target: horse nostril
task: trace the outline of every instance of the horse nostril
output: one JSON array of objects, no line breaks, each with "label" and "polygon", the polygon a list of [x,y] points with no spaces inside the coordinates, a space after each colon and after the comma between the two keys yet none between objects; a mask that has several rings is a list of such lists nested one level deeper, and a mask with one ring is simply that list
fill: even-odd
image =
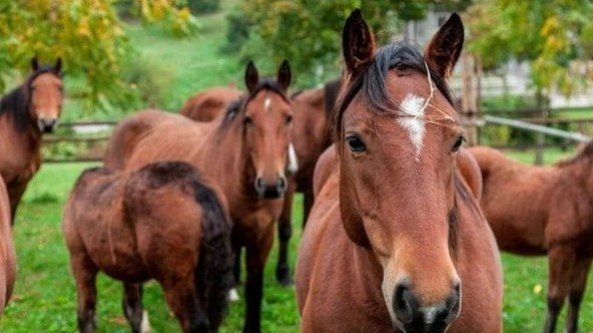
[{"label": "horse nostril", "polygon": [[255,187],[258,192],[263,191],[265,189],[265,185],[266,185],[264,180],[263,179],[258,177],[255,182]]},{"label": "horse nostril", "polygon": [[278,192],[284,192],[286,190],[287,184],[286,178],[282,177],[280,177],[277,182],[277,186]]},{"label": "horse nostril", "polygon": [[393,306],[394,312],[398,320],[403,324],[407,324],[413,322],[414,316],[418,309],[418,302],[413,295],[406,284],[398,284],[396,287],[393,300]]}]

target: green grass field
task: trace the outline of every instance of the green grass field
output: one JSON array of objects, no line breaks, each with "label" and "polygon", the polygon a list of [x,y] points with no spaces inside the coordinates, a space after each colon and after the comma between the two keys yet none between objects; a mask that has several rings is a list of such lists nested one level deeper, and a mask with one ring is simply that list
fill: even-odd
[{"label": "green grass field", "polygon": [[[0,323],[0,332],[72,332],[76,330],[75,308],[76,304],[74,284],[68,268],[68,256],[60,230],[62,209],[71,187],[81,171],[92,164],[72,164],[68,165],[44,165],[30,185],[19,211],[14,231],[18,257],[18,277],[12,301]],[[505,282],[504,314],[505,332],[538,332],[542,328],[545,312],[546,276],[547,265],[545,258],[525,258],[509,255],[503,255]],[[262,315],[264,332],[297,332],[299,323],[293,288],[282,287],[275,281],[274,274],[277,253],[275,248],[266,268],[265,298]],[[129,332],[121,310],[121,284],[101,275],[98,284],[99,295],[98,312],[100,332]],[[151,321],[155,332],[178,332],[177,323],[167,310],[161,291],[156,283],[147,283],[144,303],[150,314]],[[242,324],[243,301],[233,304],[221,332],[239,332]],[[593,293],[587,292],[583,305],[581,321],[582,332],[593,332]],[[292,243],[291,263],[294,262],[300,232],[301,218],[300,210],[301,202],[299,196],[295,203],[295,213],[294,217],[295,233]],[[524,160],[532,157],[519,154]]]},{"label": "green grass field", "polygon": [[[19,210],[14,231],[18,257],[18,277],[12,301],[0,323],[0,332],[14,333],[45,332],[76,332],[75,292],[73,280],[69,272],[68,257],[60,229],[63,205],[74,182],[82,170],[92,164],[69,164],[65,165],[44,165],[31,183]],[[234,82],[242,85],[243,67],[234,56],[219,51],[224,42],[224,12],[216,14],[199,18],[204,29],[194,37],[180,40],[172,38],[154,29],[145,29],[137,25],[129,25],[126,29],[133,45],[141,54],[167,69],[170,83],[163,109],[177,110],[186,98],[202,88]],[[547,267],[545,258],[523,258],[503,254],[505,282],[504,316],[505,332],[540,332],[544,322]],[[275,248],[266,267],[265,295],[262,316],[263,332],[298,332],[299,322],[293,288],[282,287],[275,280],[274,275],[277,253]],[[129,332],[121,308],[121,285],[101,274],[98,284],[98,323],[100,332]],[[147,283],[145,290],[144,304],[150,314],[151,323],[155,332],[179,332],[178,324],[166,307],[162,293],[156,283]],[[239,332],[242,326],[244,303],[233,303],[221,332]],[[583,332],[593,332],[593,293],[589,291],[583,303],[580,325]],[[301,198],[296,196],[294,215],[295,234],[292,240],[291,261],[294,267],[302,217],[300,212]],[[545,161],[550,163],[572,153],[556,150],[546,152]],[[510,156],[526,163],[533,162],[533,153],[508,152]],[[69,105],[70,110],[76,109],[76,105]],[[231,1],[225,1],[223,6],[228,6]]]}]

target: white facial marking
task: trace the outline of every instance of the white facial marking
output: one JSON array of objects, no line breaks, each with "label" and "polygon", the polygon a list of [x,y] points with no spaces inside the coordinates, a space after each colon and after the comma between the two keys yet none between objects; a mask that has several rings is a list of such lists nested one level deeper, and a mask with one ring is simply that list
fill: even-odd
[{"label": "white facial marking", "polygon": [[271,103],[271,99],[269,97],[265,97],[267,98],[264,101],[264,109],[267,111],[271,110],[270,109]]},{"label": "white facial marking", "polygon": [[406,117],[398,118],[398,121],[402,127],[408,130],[411,142],[416,147],[416,153],[415,157],[418,162],[423,142],[423,138],[425,130],[423,117],[424,115],[424,104],[426,100],[425,98],[417,96],[413,94],[407,94],[400,106],[403,111],[407,113],[410,117]]},{"label": "white facial marking", "polygon": [[290,174],[295,174],[298,170],[298,160],[296,152],[293,144],[291,143],[289,144],[288,157],[289,162],[288,166],[288,170]]}]

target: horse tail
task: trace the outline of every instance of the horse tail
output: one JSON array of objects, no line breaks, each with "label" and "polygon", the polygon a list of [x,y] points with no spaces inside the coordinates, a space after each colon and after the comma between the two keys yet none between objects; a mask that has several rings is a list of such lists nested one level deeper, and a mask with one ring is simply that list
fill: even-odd
[{"label": "horse tail", "polygon": [[233,255],[230,242],[231,222],[226,210],[213,189],[200,182],[194,187],[196,200],[201,206],[203,212],[202,227],[202,240],[200,245],[198,265],[196,269],[196,286],[202,300],[211,325],[214,330],[220,325],[228,307],[228,292],[233,286]]}]

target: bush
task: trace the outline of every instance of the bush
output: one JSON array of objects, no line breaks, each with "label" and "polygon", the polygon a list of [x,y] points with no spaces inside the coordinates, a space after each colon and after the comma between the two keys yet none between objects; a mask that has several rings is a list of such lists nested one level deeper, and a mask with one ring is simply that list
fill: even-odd
[{"label": "bush", "polygon": [[159,62],[154,59],[141,56],[129,57],[123,67],[122,74],[125,86],[129,88],[129,93],[127,97],[126,106],[127,111],[143,108],[158,108],[166,105],[169,94],[169,90],[172,85],[173,77],[172,73]]}]

